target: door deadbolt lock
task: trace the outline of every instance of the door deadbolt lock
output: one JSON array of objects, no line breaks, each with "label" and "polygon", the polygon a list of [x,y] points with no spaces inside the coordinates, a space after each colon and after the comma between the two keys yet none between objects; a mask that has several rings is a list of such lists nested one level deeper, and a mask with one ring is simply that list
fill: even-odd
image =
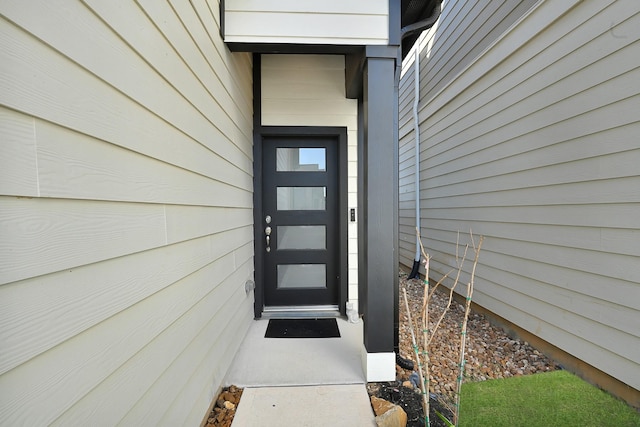
[{"label": "door deadbolt lock", "polygon": [[266,251],[268,254],[271,250],[270,245],[270,237],[272,230],[270,226],[267,226],[265,229],[266,241]]}]

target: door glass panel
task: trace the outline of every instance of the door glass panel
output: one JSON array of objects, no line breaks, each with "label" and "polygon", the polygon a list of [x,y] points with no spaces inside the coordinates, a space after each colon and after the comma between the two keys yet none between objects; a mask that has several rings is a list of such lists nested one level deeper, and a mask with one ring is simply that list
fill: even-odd
[{"label": "door glass panel", "polygon": [[314,250],[326,249],[326,226],[322,225],[317,226],[277,226],[277,250],[291,249]]},{"label": "door glass panel", "polygon": [[277,187],[277,210],[325,210],[326,200],[326,187]]},{"label": "door glass panel", "polygon": [[279,172],[297,172],[320,171],[326,171],[326,148],[276,148],[276,170]]},{"label": "door glass panel", "polygon": [[326,288],[326,264],[281,264],[277,266],[277,287],[286,289],[301,288]]}]

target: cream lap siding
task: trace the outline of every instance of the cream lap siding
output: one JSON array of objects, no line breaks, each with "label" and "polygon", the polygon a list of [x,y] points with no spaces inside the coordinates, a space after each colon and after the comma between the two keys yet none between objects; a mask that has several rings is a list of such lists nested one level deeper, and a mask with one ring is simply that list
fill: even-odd
[{"label": "cream lap siding", "polygon": [[144,1],[115,4],[91,0],[61,4],[42,1],[29,5],[16,1],[3,2],[0,11],[0,302],[0,425],[116,425],[149,425],[153,424],[196,425],[202,421],[253,316],[253,296],[245,293],[244,282],[253,278],[252,195],[252,106],[251,55],[229,53],[220,37],[218,7],[205,1],[163,3]]},{"label": "cream lap siding", "polygon": [[338,0],[312,1],[282,0],[225,0],[225,41],[231,43],[257,43],[343,45],[388,45],[388,23],[389,7],[388,0],[352,0],[348,1]]},{"label": "cream lap siding", "polygon": [[[272,126],[338,126],[347,128],[348,152],[348,208],[357,209],[357,101],[345,98],[345,58],[339,55],[262,55],[262,124]],[[348,262],[349,266],[349,300],[356,301],[358,288],[357,283],[358,274],[357,255],[357,223],[349,222]],[[341,215],[349,215],[346,211]]]},{"label": "cream lap siding", "polygon": [[[485,49],[535,4],[539,0],[505,1],[492,1],[472,2],[461,0],[444,0],[442,15],[433,27],[422,35],[420,41],[421,45],[428,48],[422,52],[421,69],[421,99],[430,99],[437,91],[443,87],[457,74],[469,64]],[[409,62],[412,57],[408,56]]]},{"label": "cream lap siding", "polygon": [[[529,9],[535,4],[537,0],[529,0],[516,2],[510,1],[502,2],[496,1],[473,2],[457,0],[445,0],[440,18],[431,29],[424,32],[416,43],[420,48],[420,107],[452,79]],[[414,53],[412,50],[404,60],[400,85],[400,114],[399,118],[400,174],[399,255],[401,264],[411,268],[415,255],[416,230],[415,211],[415,166],[413,105],[415,100],[414,77]],[[429,135],[421,134],[422,144]]]},{"label": "cream lap siding", "polygon": [[454,267],[457,231],[486,236],[477,272],[473,301],[637,390],[640,389],[640,266],[639,262],[640,210],[640,147],[636,136],[640,133],[640,70],[637,59],[640,55],[640,3],[628,0],[593,2],[541,2],[433,96],[421,102],[420,119],[423,138],[421,173],[422,234],[433,259],[431,265],[436,277]]}]

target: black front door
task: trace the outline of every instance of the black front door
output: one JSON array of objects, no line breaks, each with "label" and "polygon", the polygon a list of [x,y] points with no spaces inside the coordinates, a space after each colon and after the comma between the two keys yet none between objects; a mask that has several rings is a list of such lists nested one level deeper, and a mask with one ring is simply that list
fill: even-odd
[{"label": "black front door", "polygon": [[262,248],[264,256],[264,302],[267,307],[328,305],[339,305],[340,288],[338,208],[339,204],[338,141],[337,136],[264,136],[262,148],[263,162],[262,169],[263,183]]}]

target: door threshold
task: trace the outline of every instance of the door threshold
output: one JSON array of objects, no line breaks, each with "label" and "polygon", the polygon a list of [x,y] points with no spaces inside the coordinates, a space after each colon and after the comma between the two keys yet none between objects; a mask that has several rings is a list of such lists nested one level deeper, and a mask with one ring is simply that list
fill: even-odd
[{"label": "door threshold", "polygon": [[263,318],[322,318],[339,317],[341,316],[338,305],[322,305],[320,306],[274,306],[264,307],[262,315]]}]

